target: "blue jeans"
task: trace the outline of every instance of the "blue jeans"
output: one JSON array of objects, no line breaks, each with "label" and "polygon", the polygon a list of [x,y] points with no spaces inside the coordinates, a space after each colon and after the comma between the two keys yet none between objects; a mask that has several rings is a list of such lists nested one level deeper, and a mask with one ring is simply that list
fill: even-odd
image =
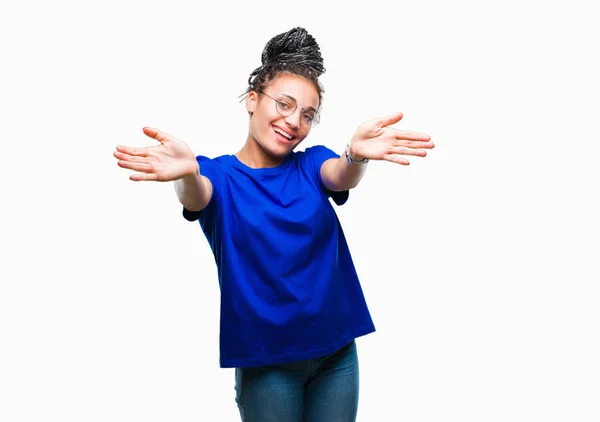
[{"label": "blue jeans", "polygon": [[243,422],[355,422],[357,413],[359,386],[359,373],[356,343],[353,341],[341,349],[327,356],[289,363],[257,367],[236,368],[236,400]]}]

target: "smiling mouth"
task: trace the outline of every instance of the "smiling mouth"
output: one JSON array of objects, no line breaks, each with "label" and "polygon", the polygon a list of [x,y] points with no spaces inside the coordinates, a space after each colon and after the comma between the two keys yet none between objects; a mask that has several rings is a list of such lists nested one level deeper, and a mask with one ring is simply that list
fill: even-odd
[{"label": "smiling mouth", "polygon": [[294,138],[294,136],[288,133],[277,127],[272,127],[274,128],[274,132],[282,138],[289,142],[290,140],[291,142]]}]

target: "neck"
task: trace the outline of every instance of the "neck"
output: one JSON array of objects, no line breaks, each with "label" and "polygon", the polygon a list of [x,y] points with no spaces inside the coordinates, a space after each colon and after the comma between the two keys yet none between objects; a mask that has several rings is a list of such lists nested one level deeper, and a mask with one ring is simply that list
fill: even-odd
[{"label": "neck", "polygon": [[276,167],[284,162],[285,158],[272,157],[265,152],[265,151],[251,135],[249,135],[244,146],[235,155],[242,163],[251,168],[265,168]]}]

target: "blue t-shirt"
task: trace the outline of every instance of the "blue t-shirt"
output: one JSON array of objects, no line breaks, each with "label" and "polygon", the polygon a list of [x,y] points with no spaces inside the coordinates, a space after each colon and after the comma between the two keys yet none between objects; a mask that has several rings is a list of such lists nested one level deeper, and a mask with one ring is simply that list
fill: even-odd
[{"label": "blue t-shirt", "polygon": [[184,217],[191,221],[198,220],[215,256],[221,292],[220,335],[220,366],[225,368],[269,365],[313,358],[332,353],[358,337],[375,331],[343,231],[329,197],[340,206],[348,199],[349,191],[331,192],[324,186],[320,176],[321,165],[328,159],[340,156],[324,146],[315,146],[300,152],[293,152],[278,167],[253,169],[243,164],[233,155],[225,155],[212,159],[202,156],[197,157],[201,173],[211,181],[213,188],[212,198],[206,208],[198,212],[183,210]]}]

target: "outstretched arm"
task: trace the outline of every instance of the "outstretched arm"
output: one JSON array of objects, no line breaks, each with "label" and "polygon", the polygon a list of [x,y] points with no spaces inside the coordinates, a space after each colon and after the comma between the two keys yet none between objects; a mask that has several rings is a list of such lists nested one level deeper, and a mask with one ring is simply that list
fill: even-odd
[{"label": "outstretched arm", "polygon": [[349,153],[353,160],[349,166],[344,152],[339,159],[331,159],[324,162],[321,168],[321,177],[328,190],[337,191],[347,190],[356,187],[363,176],[367,166],[363,160],[383,160],[403,165],[410,165],[409,161],[401,156],[415,156],[424,157],[428,154],[424,149],[432,149],[434,145],[430,140],[430,136],[426,134],[402,130],[390,127],[402,119],[403,113],[397,113],[386,117],[369,121],[361,124],[353,136],[349,144]]},{"label": "outstretched arm", "polygon": [[174,181],[176,193],[181,204],[190,211],[199,211],[206,207],[212,197],[212,185],[208,178],[200,174],[200,169],[194,153],[184,142],[170,135],[152,128],[145,127],[143,130],[146,135],[158,141],[161,145],[139,148],[118,145],[114,153],[120,167],[136,171],[137,173],[131,175],[129,180],[138,181]]}]

